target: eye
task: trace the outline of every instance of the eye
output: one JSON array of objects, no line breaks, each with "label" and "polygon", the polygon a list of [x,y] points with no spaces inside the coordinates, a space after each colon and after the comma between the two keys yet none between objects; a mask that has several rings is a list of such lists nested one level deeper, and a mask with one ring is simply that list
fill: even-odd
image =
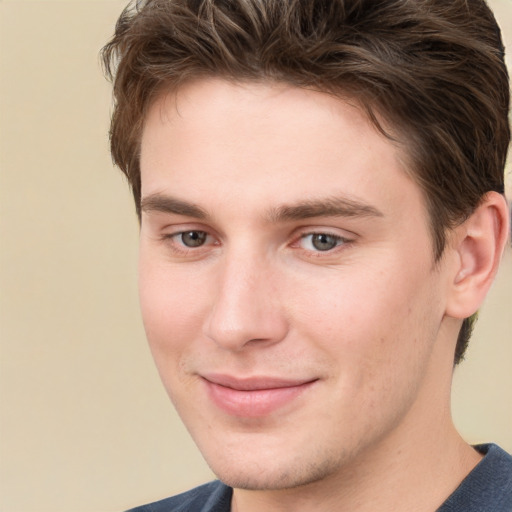
[{"label": "eye", "polygon": [[163,233],[160,238],[166,251],[172,256],[178,258],[187,258],[192,259],[204,256],[205,254],[209,254],[212,249],[219,245],[215,237],[207,231],[199,229],[187,229],[181,230],[176,226],[176,231],[169,233]]},{"label": "eye", "polygon": [[176,235],[184,246],[191,248],[199,247],[205,244],[207,237],[207,233],[203,231],[193,230],[192,231],[188,231],[180,233]]},{"label": "eye", "polygon": [[301,236],[301,247],[307,250],[325,252],[333,249],[347,241],[342,237],[326,233],[311,233]]}]

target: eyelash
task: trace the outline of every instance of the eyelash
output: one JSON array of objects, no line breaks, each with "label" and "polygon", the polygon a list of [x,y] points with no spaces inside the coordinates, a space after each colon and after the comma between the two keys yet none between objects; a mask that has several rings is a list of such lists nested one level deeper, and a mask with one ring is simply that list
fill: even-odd
[{"label": "eyelash", "polygon": [[[304,231],[294,238],[293,242],[289,244],[289,247],[295,248],[304,252],[313,257],[326,257],[334,254],[343,249],[353,241],[353,240],[328,231],[319,229],[314,231]],[[162,234],[162,240],[168,244],[173,252],[180,256],[186,256],[194,254],[199,256],[208,247],[219,245],[218,242],[211,243],[211,239],[215,238],[205,230],[197,229],[190,229],[172,233]],[[322,235],[331,238],[336,244],[333,248],[324,250],[308,249],[300,246],[301,242],[310,237],[319,236]],[[188,233],[203,233],[206,238],[204,244],[193,247],[186,246],[182,241],[176,240]]]}]

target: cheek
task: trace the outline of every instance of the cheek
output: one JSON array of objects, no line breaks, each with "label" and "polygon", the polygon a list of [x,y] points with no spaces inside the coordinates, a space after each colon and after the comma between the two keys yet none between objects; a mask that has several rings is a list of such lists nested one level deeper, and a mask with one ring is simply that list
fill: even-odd
[{"label": "cheek", "polygon": [[148,341],[158,366],[161,364],[160,358],[166,358],[171,354],[175,356],[185,347],[189,346],[191,340],[196,338],[201,329],[202,316],[201,312],[204,308],[204,288],[194,282],[193,276],[188,276],[178,272],[173,272],[167,263],[153,262],[142,254],[139,260],[139,295],[142,317]]},{"label": "cheek", "polygon": [[331,407],[326,408],[331,411],[337,410],[339,418],[357,418],[344,426],[348,435],[383,427],[397,421],[414,401],[428,366],[431,351],[436,338],[437,324],[435,307],[428,300],[417,293],[422,286],[428,288],[423,280],[397,274],[373,275],[369,272],[367,281],[351,276],[339,281],[337,286],[314,286],[304,294],[308,299],[297,318],[301,318],[300,329],[330,363],[329,375],[332,385],[330,395]]},{"label": "cheek", "polygon": [[389,367],[391,372],[397,372],[393,367],[403,361],[422,357],[423,349],[427,350],[433,340],[436,327],[442,316],[434,311],[436,302],[433,298],[432,281],[426,272],[424,276],[402,270],[404,266],[388,264],[385,271],[366,265],[364,271],[346,270],[334,270],[333,274],[308,286],[294,286],[295,319],[300,325],[299,330],[304,332],[343,367],[359,368],[363,372],[378,373]]},{"label": "cheek", "polygon": [[184,371],[191,353],[196,345],[195,341],[201,339],[202,320],[200,287],[192,286],[190,280],[182,277],[181,273],[171,271],[167,263],[159,264],[141,257],[139,261],[139,295],[142,317],[148,343],[157,369],[163,384],[171,400],[179,410],[178,405],[187,404],[186,394],[190,388],[190,375]]}]

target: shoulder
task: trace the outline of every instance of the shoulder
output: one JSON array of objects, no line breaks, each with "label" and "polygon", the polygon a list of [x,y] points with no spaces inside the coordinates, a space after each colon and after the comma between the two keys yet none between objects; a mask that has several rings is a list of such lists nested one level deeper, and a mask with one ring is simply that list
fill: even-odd
[{"label": "shoulder", "polygon": [[230,508],[232,489],[218,481],[214,481],[200,486],[178,495],[132,509],[126,512],[229,512]]},{"label": "shoulder", "polygon": [[512,512],[512,456],[493,443],[474,447],[485,456],[481,461],[466,478],[437,512],[487,512],[491,510],[495,512]]}]

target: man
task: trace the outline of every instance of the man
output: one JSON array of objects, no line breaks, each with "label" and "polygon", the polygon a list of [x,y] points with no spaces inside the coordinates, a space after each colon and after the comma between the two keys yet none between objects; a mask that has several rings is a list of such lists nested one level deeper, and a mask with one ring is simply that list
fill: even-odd
[{"label": "man", "polygon": [[510,230],[502,176],[510,134],[508,123],[509,91],[499,30],[484,0],[229,0],[149,0],[123,12],[103,58],[114,81],[115,106],[111,134],[112,155],[131,183],[140,220],[140,298],[147,337],[164,385],[184,422],[219,481],[136,510],[143,511],[456,511],[512,511],[512,458],[494,444],[471,448],[456,432],[450,416],[450,389],[453,367],[462,359],[475,315],[495,275]]}]

